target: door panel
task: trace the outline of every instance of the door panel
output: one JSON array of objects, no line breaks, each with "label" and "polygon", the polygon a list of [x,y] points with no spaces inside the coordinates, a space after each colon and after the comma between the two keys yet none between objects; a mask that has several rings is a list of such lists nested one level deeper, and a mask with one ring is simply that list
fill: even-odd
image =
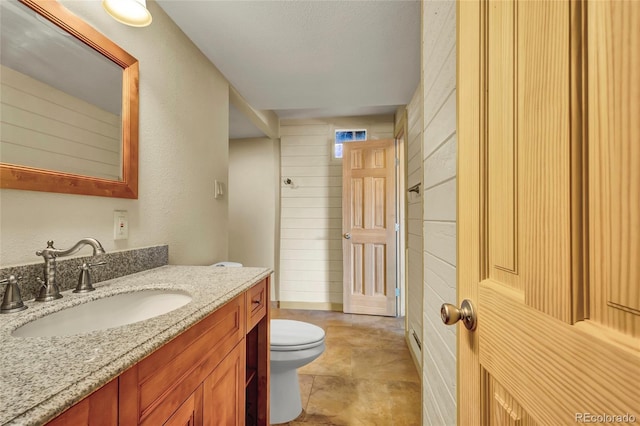
[{"label": "door panel", "polygon": [[[359,267],[353,267],[352,270],[351,287],[352,285],[352,294],[364,294],[364,285],[363,268]],[[364,265],[364,254],[365,248],[364,244],[357,244],[351,243],[352,251],[352,261],[353,265]]]},{"label": "door panel", "polygon": [[[488,133],[485,148],[488,187],[484,196],[488,199],[488,240],[489,278],[524,291],[526,303],[567,322],[572,321],[570,251],[570,175],[569,100],[570,88],[568,54],[569,3],[551,2],[543,8],[535,2],[493,1],[488,6],[487,25],[487,111],[486,122]],[[546,31],[538,37],[542,27]]]},{"label": "door panel", "polygon": [[503,31],[488,39],[488,56],[497,59],[488,63],[488,85],[492,94],[488,99],[488,116],[499,118],[488,122],[488,139],[492,142],[488,152],[489,218],[490,222],[489,253],[492,276],[515,287],[519,287],[517,263],[517,253],[518,249],[517,228],[518,205],[517,194],[518,163],[517,158],[518,139],[516,133],[516,125],[517,107],[515,93],[515,77],[517,70],[515,59],[515,43],[514,30],[516,23],[515,14],[517,10],[514,3],[506,3],[502,5],[493,5],[489,7],[489,21],[499,23]]},{"label": "door panel", "polygon": [[458,420],[461,425],[484,424],[494,425],[571,424],[586,420],[586,414],[640,417],[640,309],[640,161],[640,27],[640,2],[537,2],[535,1],[458,2],[458,115],[459,155],[458,300],[471,299],[476,305],[479,323],[475,332],[459,330]]},{"label": "door panel", "polygon": [[[589,4],[589,42],[590,49],[589,62],[590,73],[589,98],[598,108],[590,110],[589,119],[589,229],[593,243],[590,247],[591,305],[591,319],[626,334],[638,336],[640,332],[640,227],[640,191],[638,185],[640,178],[640,50],[640,5],[636,2],[622,2],[604,3],[594,2]],[[626,283],[637,283],[630,287]]]},{"label": "door panel", "polygon": [[513,396],[497,381],[484,369],[483,374],[486,386],[486,393],[488,397],[488,418],[484,424],[492,424],[502,426],[534,426],[537,424],[532,418],[521,406]]},{"label": "door panel", "polygon": [[575,413],[594,413],[625,414],[634,408],[637,412],[640,393],[631,377],[639,377],[639,355],[624,348],[598,341],[589,327],[565,324],[523,303],[521,293],[505,290],[499,283],[485,282],[479,288],[478,308],[483,308],[479,315],[482,328],[480,335],[480,364],[496,378],[540,424],[575,424]]},{"label": "door panel", "polygon": [[[570,156],[571,150],[569,97],[572,90],[569,65],[569,42],[570,2],[558,1],[541,3],[517,1],[516,11],[516,61],[518,65],[516,94],[518,105],[517,132],[520,141],[519,160],[521,170],[519,186],[521,219],[522,274],[526,304],[566,322],[573,322],[571,292],[572,283],[571,270],[571,245],[570,206],[571,194],[570,175],[573,165]],[[489,21],[489,39],[493,31]]]},{"label": "door panel", "polygon": [[351,142],[343,146],[343,232],[346,236],[343,240],[344,286],[344,312],[353,313],[396,316],[395,290],[396,284],[396,268],[395,193],[395,149],[394,140]]}]

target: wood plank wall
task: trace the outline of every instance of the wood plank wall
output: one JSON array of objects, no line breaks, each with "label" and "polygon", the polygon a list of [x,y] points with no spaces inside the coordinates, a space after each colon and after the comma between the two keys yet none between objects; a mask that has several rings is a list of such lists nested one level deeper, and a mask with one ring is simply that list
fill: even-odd
[{"label": "wood plank wall", "polygon": [[56,89],[17,71],[1,66],[0,115],[2,119],[2,129],[0,143],[1,162],[54,170],[115,180],[120,178],[121,117]]},{"label": "wood plank wall", "polygon": [[407,271],[407,338],[409,347],[418,365],[422,366],[422,357],[421,350],[413,336],[414,331],[422,343],[423,323],[423,189],[423,157],[422,153],[423,141],[423,92],[421,84],[414,94],[410,103],[407,107],[408,117],[407,172],[407,189],[417,184],[421,184],[419,193],[407,192],[407,210],[406,214],[407,234],[407,260],[408,264]]},{"label": "wood plank wall", "polygon": [[454,0],[440,1],[423,1],[423,52],[422,56],[424,103],[424,261],[423,370],[423,425],[456,425],[456,328],[444,326],[440,319],[439,310],[443,302],[455,303],[456,299],[456,98],[456,5]]},{"label": "wood plank wall", "polygon": [[[332,159],[332,149],[335,129],[367,129],[369,139],[393,138],[394,117],[386,116],[301,120],[282,120],[280,129],[281,143],[281,224],[280,247],[280,281],[278,298],[281,307],[313,309],[342,310],[342,209],[341,205],[342,187],[342,161]],[[286,178],[293,180],[291,186],[284,183]]]}]

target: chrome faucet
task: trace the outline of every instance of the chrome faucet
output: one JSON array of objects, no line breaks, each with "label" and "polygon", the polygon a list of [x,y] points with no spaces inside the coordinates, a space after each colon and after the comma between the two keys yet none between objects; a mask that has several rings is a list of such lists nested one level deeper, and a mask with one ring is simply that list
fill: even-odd
[{"label": "chrome faucet", "polygon": [[45,302],[61,298],[60,290],[56,280],[56,258],[72,255],[86,245],[92,246],[93,250],[93,256],[106,253],[100,242],[93,238],[83,238],[72,247],[66,250],[55,249],[53,241],[48,241],[46,249],[36,252],[36,255],[43,257],[45,262],[44,273],[44,280],[38,278],[38,282],[42,284],[40,290],[38,297],[34,300]]}]

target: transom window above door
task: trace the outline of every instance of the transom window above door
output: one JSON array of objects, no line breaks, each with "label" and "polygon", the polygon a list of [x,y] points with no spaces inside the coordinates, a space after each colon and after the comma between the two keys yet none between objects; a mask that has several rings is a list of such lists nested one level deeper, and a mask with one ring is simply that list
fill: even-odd
[{"label": "transom window above door", "polygon": [[333,154],[334,158],[339,159],[343,158],[343,143],[357,141],[365,141],[367,138],[367,133],[366,129],[336,129],[335,132],[334,145]]}]

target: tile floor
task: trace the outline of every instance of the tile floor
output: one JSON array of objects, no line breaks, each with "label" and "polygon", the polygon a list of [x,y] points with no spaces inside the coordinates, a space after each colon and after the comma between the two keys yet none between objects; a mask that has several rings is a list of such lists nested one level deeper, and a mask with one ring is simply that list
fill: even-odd
[{"label": "tile floor", "polygon": [[287,425],[309,426],[314,425],[370,425],[393,426],[421,424],[421,388],[419,376],[406,344],[404,336],[404,318],[397,318],[344,314],[335,312],[273,309],[271,317],[304,321],[318,325],[325,330],[326,352],[308,365],[298,370],[303,407],[302,415]]}]

